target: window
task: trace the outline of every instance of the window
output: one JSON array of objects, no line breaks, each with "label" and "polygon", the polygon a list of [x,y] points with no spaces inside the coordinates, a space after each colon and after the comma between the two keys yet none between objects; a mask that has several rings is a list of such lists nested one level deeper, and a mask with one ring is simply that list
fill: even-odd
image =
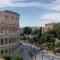
[{"label": "window", "polygon": [[1,31],[2,34],[4,29],[4,28],[2,26]]},{"label": "window", "polygon": [[8,44],[8,39],[6,38],[5,40],[5,44]]},{"label": "window", "polygon": [[12,43],[14,43],[14,38],[12,38]]},{"label": "window", "polygon": [[5,44],[4,43],[4,40],[2,38],[1,40],[1,45]]},{"label": "window", "polygon": [[6,27],[5,32],[8,33],[8,27]]},{"label": "window", "polygon": [[11,43],[11,39],[9,39],[9,45]]},{"label": "window", "polygon": [[1,34],[2,32],[2,27],[1,29]]},{"label": "window", "polygon": [[4,54],[4,50],[1,50],[1,54]]},{"label": "window", "polygon": [[18,20],[18,17],[16,17],[16,20]]},{"label": "window", "polygon": [[8,54],[8,50],[6,48],[5,53]]},{"label": "window", "polygon": [[7,15],[6,18],[7,20]]}]

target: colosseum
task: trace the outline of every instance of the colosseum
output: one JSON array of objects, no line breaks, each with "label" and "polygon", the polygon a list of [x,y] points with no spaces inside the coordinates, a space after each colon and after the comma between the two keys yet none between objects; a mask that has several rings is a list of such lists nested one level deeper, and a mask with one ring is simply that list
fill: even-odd
[{"label": "colosseum", "polygon": [[19,50],[19,44],[20,46],[19,41],[19,14],[18,13],[6,10],[4,11],[0,11],[0,55],[3,54],[10,54],[11,55],[15,53]]}]

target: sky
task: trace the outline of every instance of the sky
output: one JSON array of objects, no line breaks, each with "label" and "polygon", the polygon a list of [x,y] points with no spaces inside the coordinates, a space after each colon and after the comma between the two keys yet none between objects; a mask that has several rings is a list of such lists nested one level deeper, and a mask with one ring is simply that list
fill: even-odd
[{"label": "sky", "polygon": [[16,12],[20,14],[20,18],[19,21],[20,27],[30,26],[31,27],[37,27],[44,26],[44,24],[46,24],[56,22],[60,22],[60,0],[0,0],[0,10],[4,10],[2,11],[7,10],[8,10]]}]

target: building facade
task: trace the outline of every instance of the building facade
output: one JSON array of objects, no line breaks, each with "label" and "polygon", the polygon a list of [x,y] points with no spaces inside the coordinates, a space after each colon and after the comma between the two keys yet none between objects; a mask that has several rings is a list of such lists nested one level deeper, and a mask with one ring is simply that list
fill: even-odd
[{"label": "building facade", "polygon": [[19,32],[22,33],[24,33],[24,28],[22,26],[20,29],[19,27]]},{"label": "building facade", "polygon": [[47,30],[53,29],[54,23],[49,23],[44,25],[46,26],[42,28],[44,29],[41,31],[46,32],[49,31]]},{"label": "building facade", "polygon": [[19,14],[18,13],[6,10],[7,11],[0,11],[0,55],[3,54],[10,54],[11,55],[15,53],[19,50],[19,45],[20,47],[19,42]]}]

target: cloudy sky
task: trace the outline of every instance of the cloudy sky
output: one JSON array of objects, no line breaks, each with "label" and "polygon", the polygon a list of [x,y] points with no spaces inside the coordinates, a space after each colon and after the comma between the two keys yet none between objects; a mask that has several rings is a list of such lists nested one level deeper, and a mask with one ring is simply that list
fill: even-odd
[{"label": "cloudy sky", "polygon": [[20,26],[39,26],[37,27],[42,26],[47,23],[56,22],[60,22],[60,0],[0,0],[0,10],[9,10],[17,12],[20,14],[20,19],[19,23],[20,21]]}]

